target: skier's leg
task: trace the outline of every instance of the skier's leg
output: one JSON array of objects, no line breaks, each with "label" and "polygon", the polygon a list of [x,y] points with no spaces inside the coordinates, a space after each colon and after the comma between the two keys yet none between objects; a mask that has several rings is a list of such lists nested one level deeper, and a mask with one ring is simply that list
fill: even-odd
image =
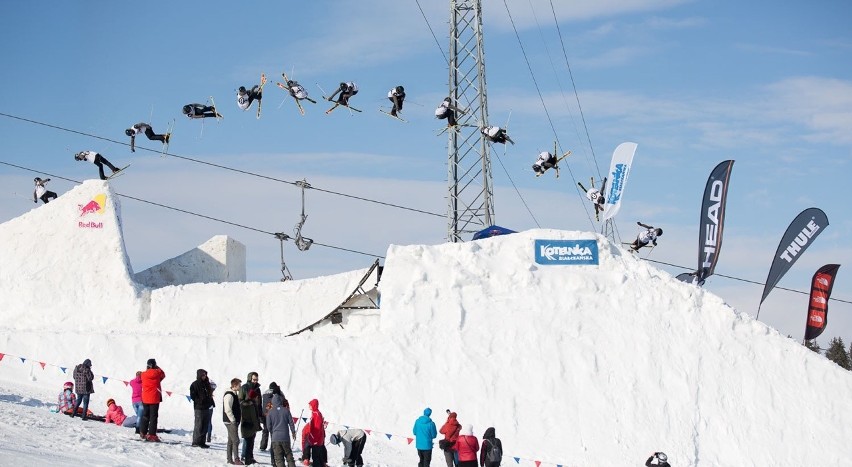
[{"label": "skier's leg", "polygon": [[165,135],[158,135],[154,133],[152,129],[149,127],[147,127],[145,133],[149,140],[157,140],[163,142],[167,141]]},{"label": "skier's leg", "polygon": [[106,180],[106,177],[104,173],[103,166],[103,158],[98,155],[95,159],[94,164],[98,167],[100,179],[102,180]]},{"label": "skier's leg", "polygon": [[455,115],[454,111],[450,110],[447,112],[448,126],[455,126],[457,122],[456,121]]},{"label": "skier's leg", "polygon": [[90,399],[90,394],[85,394],[80,398],[78,398],[78,403],[82,398],[82,404],[83,410],[82,417],[83,421],[88,419],[88,407]]},{"label": "skier's leg", "polygon": [[81,402],[81,395],[77,394],[78,397],[76,398],[72,408],[71,415],[72,418],[76,416],[77,412],[78,409]]}]

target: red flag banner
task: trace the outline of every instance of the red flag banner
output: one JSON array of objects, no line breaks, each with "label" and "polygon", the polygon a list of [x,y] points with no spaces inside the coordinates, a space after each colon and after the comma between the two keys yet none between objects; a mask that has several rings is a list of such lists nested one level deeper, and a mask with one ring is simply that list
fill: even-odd
[{"label": "red flag banner", "polygon": [[813,277],[808,309],[805,334],[804,340],[811,340],[817,338],[825,329],[827,322],[828,301],[833,287],[834,280],[840,266],[839,264],[829,264],[820,268]]}]

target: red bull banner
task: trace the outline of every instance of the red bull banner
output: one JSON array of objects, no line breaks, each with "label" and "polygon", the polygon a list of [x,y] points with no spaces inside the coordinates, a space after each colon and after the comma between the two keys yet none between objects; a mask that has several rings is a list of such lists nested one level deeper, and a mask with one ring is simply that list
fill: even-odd
[{"label": "red bull banner", "polygon": [[829,264],[820,268],[813,277],[807,316],[805,335],[804,340],[810,340],[815,339],[824,331],[827,324],[828,301],[830,297],[833,286],[834,280],[840,266],[839,264]]},{"label": "red bull banner", "polygon": [[818,236],[829,224],[826,214],[820,208],[808,208],[800,213],[789,225],[777,249],[768,275],[760,302],[760,305],[779,281],[789,270]]},{"label": "red bull banner", "polygon": [[[79,228],[94,229],[99,229],[103,228],[103,222],[99,218],[104,213],[104,209],[106,205],[106,195],[102,193],[94,197],[85,204],[81,205],[78,205],[79,213],[79,217],[77,223]],[[89,218],[94,215],[95,219]],[[85,220],[79,219],[80,218],[88,218]]]}]

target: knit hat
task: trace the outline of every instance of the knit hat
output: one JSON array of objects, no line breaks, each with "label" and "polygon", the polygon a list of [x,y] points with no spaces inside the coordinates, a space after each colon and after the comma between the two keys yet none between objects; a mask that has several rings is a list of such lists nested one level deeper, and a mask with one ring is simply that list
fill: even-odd
[{"label": "knit hat", "polygon": [[153,358],[151,358],[147,360],[147,368],[153,368],[157,366],[156,360]]},{"label": "knit hat", "polygon": [[115,403],[114,399],[111,398],[106,401],[107,408],[108,407],[113,404],[115,404]]},{"label": "knit hat", "polygon": [[83,363],[83,366],[90,368],[92,365],[92,363],[90,359],[85,359]]},{"label": "knit hat", "polygon": [[275,390],[279,389],[279,387],[276,382],[271,382],[268,389],[271,390],[275,391]]}]

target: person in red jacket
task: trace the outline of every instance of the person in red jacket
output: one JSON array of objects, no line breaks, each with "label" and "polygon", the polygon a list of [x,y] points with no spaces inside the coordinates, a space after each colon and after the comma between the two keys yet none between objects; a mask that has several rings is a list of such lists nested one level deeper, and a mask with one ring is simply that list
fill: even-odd
[{"label": "person in red jacket", "polygon": [[458,463],[456,452],[451,448],[455,444],[461,430],[461,426],[457,420],[457,413],[447,410],[448,416],[447,420],[438,432],[444,435],[444,439],[448,442],[450,447],[448,449],[444,449],[444,453],[447,467],[454,467]]},{"label": "person in red jacket", "polygon": [[145,440],[155,442],[161,442],[157,435],[157,428],[159,405],[162,400],[162,395],[161,382],[166,376],[163,370],[158,367],[155,359],[152,358],[147,361],[147,369],[141,374],[142,388],[143,416],[140,425],[140,437]]},{"label": "person in red jacket", "polygon": [[[311,410],[311,417],[308,423],[309,429],[307,445],[311,452],[313,460],[313,466],[321,467],[327,465],[327,450],[325,446],[325,422],[322,414],[318,408],[318,399],[313,399],[308,404]],[[303,463],[309,465],[306,459]]]},{"label": "person in red jacket", "polygon": [[472,425],[468,424],[462,430],[453,448],[458,453],[459,467],[478,467],[479,441],[473,434],[473,429]]}]

